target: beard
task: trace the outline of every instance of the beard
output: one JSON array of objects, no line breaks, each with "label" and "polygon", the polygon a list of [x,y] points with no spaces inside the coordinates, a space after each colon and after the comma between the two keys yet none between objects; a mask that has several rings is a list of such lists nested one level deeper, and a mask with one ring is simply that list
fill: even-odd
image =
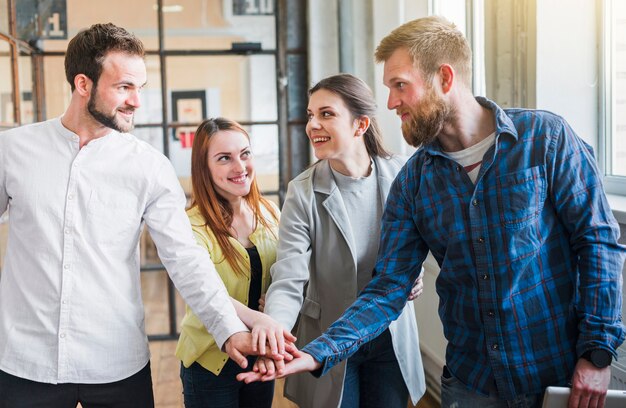
[{"label": "beard", "polygon": [[[103,111],[98,108],[98,104],[97,87],[96,90],[91,94],[87,105],[87,109],[90,115],[99,123],[106,127],[122,133],[129,133],[134,127],[134,119],[129,123],[124,122],[116,118],[115,114],[109,114]],[[130,107],[126,107],[125,109],[132,109],[134,112],[134,108]]]},{"label": "beard", "polygon": [[453,113],[452,108],[441,98],[436,95],[433,88],[431,87],[420,103],[407,112],[409,115],[409,119],[402,123],[402,131],[405,141],[410,145],[417,148],[433,142],[442,130],[444,125],[449,121]]}]

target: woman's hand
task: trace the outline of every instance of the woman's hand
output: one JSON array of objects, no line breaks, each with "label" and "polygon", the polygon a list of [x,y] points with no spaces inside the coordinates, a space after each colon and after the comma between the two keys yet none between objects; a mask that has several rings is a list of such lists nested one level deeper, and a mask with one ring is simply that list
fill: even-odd
[{"label": "woman's hand", "polygon": [[253,351],[260,355],[268,355],[268,351],[266,346],[269,346],[269,354],[273,356],[280,355],[285,356],[286,352],[285,345],[285,341],[292,343],[297,339],[279,323],[272,319],[271,317],[260,312],[252,311],[253,313],[250,327],[252,336],[253,347]]}]

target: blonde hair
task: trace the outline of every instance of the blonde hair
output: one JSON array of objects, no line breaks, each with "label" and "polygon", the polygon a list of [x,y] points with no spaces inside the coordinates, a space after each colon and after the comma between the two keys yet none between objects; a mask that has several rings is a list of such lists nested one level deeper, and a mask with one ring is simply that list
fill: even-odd
[{"label": "blonde hair", "polygon": [[382,39],[375,52],[375,58],[378,63],[387,61],[398,48],[405,48],[413,59],[415,67],[419,69],[424,78],[430,82],[442,64],[446,63],[452,66],[464,84],[471,88],[472,62],[471,49],[467,40],[454,24],[440,16],[431,16],[407,22],[394,30]]}]

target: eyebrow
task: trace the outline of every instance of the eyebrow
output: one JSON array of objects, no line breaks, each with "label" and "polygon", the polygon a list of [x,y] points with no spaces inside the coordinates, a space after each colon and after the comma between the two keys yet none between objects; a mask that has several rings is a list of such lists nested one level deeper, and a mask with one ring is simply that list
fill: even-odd
[{"label": "eyebrow", "polygon": [[139,86],[137,86],[137,84],[131,81],[124,80],[116,83],[113,85],[129,85],[137,87],[142,88],[147,84],[147,81],[146,81],[142,84]]},{"label": "eyebrow", "polygon": [[[217,152],[217,153],[213,155],[213,157],[227,155],[225,156],[229,156],[232,154],[229,152]],[[241,149],[239,153],[241,153],[247,150],[250,150],[251,148],[251,146],[249,144],[248,146],[242,149]]]}]

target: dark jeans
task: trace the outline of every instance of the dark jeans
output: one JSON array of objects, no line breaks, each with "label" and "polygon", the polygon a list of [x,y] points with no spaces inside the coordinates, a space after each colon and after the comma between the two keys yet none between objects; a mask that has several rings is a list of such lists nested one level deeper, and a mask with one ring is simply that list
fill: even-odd
[{"label": "dark jeans", "polygon": [[73,383],[51,384],[32,381],[17,377],[4,372],[0,370],[0,408],[76,408],[79,401],[83,408],[154,408],[150,364],[148,363],[142,370],[126,379],[111,383],[97,384],[81,384]]},{"label": "dark jeans", "polygon": [[495,384],[489,396],[483,396],[476,393],[467,387],[460,381],[449,373],[446,367],[441,378],[442,389],[441,394],[442,401],[441,408],[540,408],[542,401],[542,394],[530,394],[520,396],[514,400],[508,401],[500,398],[495,386]]},{"label": "dark jeans", "polygon": [[393,347],[390,333],[387,329],[380,336],[365,344],[351,357],[347,361],[341,408],[347,408],[370,407],[375,408],[384,407],[395,408],[393,407],[403,408],[407,407],[409,393],[404,381]]},{"label": "dark jeans", "polygon": [[272,403],[274,388],[274,381],[268,382],[256,382],[249,384],[237,381],[236,374],[251,370],[255,361],[255,357],[249,357],[247,370],[241,369],[233,360],[229,359],[218,376],[207,370],[197,363],[193,363],[188,369],[181,364],[181,378],[183,386],[184,402],[186,408],[235,408],[239,407],[254,408],[270,408]]}]

